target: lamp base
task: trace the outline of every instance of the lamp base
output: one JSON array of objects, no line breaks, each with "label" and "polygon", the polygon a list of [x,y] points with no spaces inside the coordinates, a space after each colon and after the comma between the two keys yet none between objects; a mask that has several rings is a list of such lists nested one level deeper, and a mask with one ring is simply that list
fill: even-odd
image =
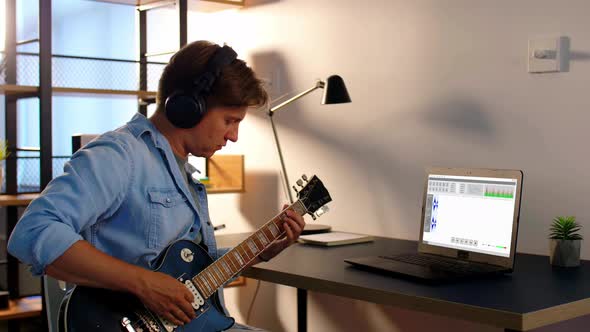
[{"label": "lamp base", "polygon": [[331,226],[327,225],[309,223],[305,225],[305,227],[302,232],[301,235],[305,235],[322,233],[326,233],[331,231]]}]

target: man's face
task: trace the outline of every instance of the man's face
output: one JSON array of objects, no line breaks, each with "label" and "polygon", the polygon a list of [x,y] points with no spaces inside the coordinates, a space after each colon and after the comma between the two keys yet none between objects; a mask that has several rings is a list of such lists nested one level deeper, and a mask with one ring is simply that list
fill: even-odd
[{"label": "man's face", "polygon": [[210,157],[224,146],[225,146],[228,140],[234,142],[238,141],[238,135],[239,125],[246,115],[247,107],[217,107],[209,110],[205,114],[203,118],[194,128],[190,129],[190,135],[187,140],[186,144],[188,152],[196,156],[205,157]]}]

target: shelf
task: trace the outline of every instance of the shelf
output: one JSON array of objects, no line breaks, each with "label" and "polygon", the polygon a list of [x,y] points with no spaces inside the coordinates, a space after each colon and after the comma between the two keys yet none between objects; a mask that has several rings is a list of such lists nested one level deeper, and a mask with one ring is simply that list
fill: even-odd
[{"label": "shelf", "polygon": [[1,85],[0,86],[0,93],[7,95],[18,95],[23,94],[38,93],[38,87],[34,86],[26,86],[7,84],[3,84]]},{"label": "shelf", "polygon": [[[92,1],[120,4],[135,6],[150,5],[156,4],[160,2],[169,2],[171,1],[155,0],[94,0]],[[245,0],[200,0],[203,1],[217,3],[235,5],[243,6],[245,4]]]},{"label": "shelf", "polygon": [[[245,187],[244,178],[245,174],[244,167],[244,155],[217,155],[207,159],[207,169],[209,180],[207,187],[208,194],[227,193],[240,193],[245,191]],[[0,194],[0,207],[13,206],[19,206],[26,207],[31,201],[39,196],[39,192],[13,195],[7,194]]]},{"label": "shelf", "polygon": [[[121,95],[136,96],[140,98],[155,98],[157,93],[154,91],[145,91],[123,90],[95,89],[81,88],[53,87],[52,91],[54,95],[81,94],[90,94],[94,95],[98,94],[107,95]],[[0,86],[0,93],[7,95],[26,95],[38,93],[39,89],[37,86],[28,86],[5,84]]]},{"label": "shelf", "polygon": [[19,319],[40,316],[42,309],[42,301],[41,296],[31,296],[13,300],[9,300],[9,309],[0,310],[0,321],[5,320]]},{"label": "shelf", "polygon": [[22,194],[12,195],[4,194],[0,194],[0,207],[13,206],[28,206],[28,205],[31,201],[39,196],[39,194],[37,193],[33,193],[31,194]]}]

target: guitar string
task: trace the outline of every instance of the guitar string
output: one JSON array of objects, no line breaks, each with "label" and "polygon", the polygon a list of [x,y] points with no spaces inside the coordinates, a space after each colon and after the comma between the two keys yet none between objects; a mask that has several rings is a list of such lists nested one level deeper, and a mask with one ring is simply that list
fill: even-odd
[{"label": "guitar string", "polygon": [[[276,241],[282,238],[287,232],[283,229],[272,242],[271,242],[261,251],[257,254],[252,253],[253,255],[252,259],[249,259],[247,263],[243,265],[244,267],[253,261],[257,257],[265,250]],[[248,322],[252,307],[257,296],[260,285],[260,281],[258,281],[257,287],[254,295],[253,296],[247,316],[246,323]],[[143,322],[141,323],[147,324],[146,328],[151,331],[151,328],[149,322],[145,322],[141,315],[136,313],[137,319],[133,322],[131,322],[132,326],[136,325],[139,322]],[[148,315],[150,315],[161,323],[162,318],[159,314],[154,313],[144,305],[144,308]],[[292,207],[295,211],[295,205],[302,202],[298,200],[290,206],[288,207],[280,213],[267,224],[269,224],[274,221],[274,219],[278,218],[282,213]],[[234,248],[236,248],[240,246],[251,238],[256,232],[251,235],[245,240],[241,243]],[[207,297],[207,300],[218,291],[219,285],[214,292]],[[218,259],[217,261],[219,261],[225,257],[229,252]],[[191,277],[190,281],[197,287],[198,286],[192,279]],[[234,273],[234,275],[240,272],[243,268],[243,267]],[[195,276],[198,277],[204,270]],[[263,227],[259,230],[263,232]],[[209,265],[210,266],[216,263],[215,262]],[[280,217],[278,221],[281,221]],[[203,293],[203,290],[200,291]],[[169,321],[168,319],[165,320]]]}]

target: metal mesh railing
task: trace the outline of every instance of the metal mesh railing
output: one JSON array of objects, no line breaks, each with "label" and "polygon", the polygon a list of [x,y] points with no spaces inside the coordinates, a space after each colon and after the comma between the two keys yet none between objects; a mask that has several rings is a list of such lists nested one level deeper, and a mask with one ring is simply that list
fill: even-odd
[{"label": "metal mesh railing", "polygon": [[[140,68],[139,61],[58,55],[52,55],[52,83],[54,87],[82,88],[87,89],[126,90],[139,90],[139,80]],[[18,52],[17,57],[17,85],[39,86],[39,55],[34,53]],[[155,91],[165,63],[157,62],[147,62],[147,81],[148,91]],[[0,84],[5,84],[5,54],[0,52]]]},{"label": "metal mesh railing", "polygon": [[[40,157],[36,156],[18,156],[17,159],[17,192],[21,193],[40,192]],[[54,156],[52,159],[52,177],[55,178],[63,173],[63,168],[65,163],[70,160],[71,156]],[[3,192],[5,192],[6,184],[6,173],[4,175],[1,186]]]}]

